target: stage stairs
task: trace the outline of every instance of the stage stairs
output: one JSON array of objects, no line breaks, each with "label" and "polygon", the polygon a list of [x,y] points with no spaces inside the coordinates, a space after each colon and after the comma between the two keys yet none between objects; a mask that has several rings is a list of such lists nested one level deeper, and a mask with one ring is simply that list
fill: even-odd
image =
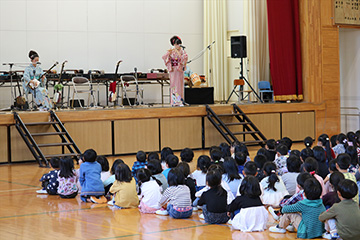
[{"label": "stage stairs", "polygon": [[[232,112],[224,114],[216,114],[212,108],[208,105],[206,105],[207,117],[209,120],[229,144],[235,141],[243,142],[246,145],[260,145],[262,148],[265,144],[266,138],[250,119],[246,115],[236,104],[232,104]],[[254,140],[247,140],[245,135],[251,135]],[[230,128],[235,128],[237,129],[231,132]],[[237,135],[238,136],[242,136],[242,139],[238,139]],[[226,120],[226,122],[223,121]]]},{"label": "stage stairs", "polygon": [[[79,149],[62,123],[54,111],[50,111],[50,116],[48,122],[38,122],[24,123],[20,116],[17,112],[14,112],[15,126],[19,133],[38,163],[40,167],[49,167],[49,163],[47,159],[54,157],[72,157],[77,160],[81,153]],[[40,126],[45,125],[52,126],[55,132],[50,132],[30,133],[28,126]],[[35,139],[38,137],[46,137],[49,136],[58,136],[61,138],[61,142],[54,143],[38,144]],[[62,154],[57,154],[45,155],[42,150],[43,148],[50,147],[56,147],[61,145],[62,149]],[[64,153],[64,146],[68,149],[70,153]]]}]

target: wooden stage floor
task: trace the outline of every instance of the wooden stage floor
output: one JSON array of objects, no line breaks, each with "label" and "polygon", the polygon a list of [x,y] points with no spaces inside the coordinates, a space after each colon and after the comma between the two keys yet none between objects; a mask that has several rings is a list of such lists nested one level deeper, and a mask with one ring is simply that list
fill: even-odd
[{"label": "wooden stage floor", "polygon": [[[244,239],[248,240],[285,239],[296,239],[296,233],[277,234],[268,232],[246,233],[232,230],[228,224],[210,225],[199,219],[200,212],[195,212],[191,218],[182,220],[176,220],[166,216],[158,216],[151,214],[140,214],[137,209],[125,210],[112,210],[106,205],[99,205],[81,202],[79,196],[74,199],[62,199],[58,196],[49,196],[45,194],[35,194],[40,185],[39,178],[50,169],[39,168],[35,163],[0,165],[0,239],[182,239]],[[194,170],[197,157],[202,154],[208,154],[208,150],[200,150],[195,152],[195,157],[190,167]],[[135,156],[122,156],[121,158],[131,167]],[[258,147],[250,147],[250,157],[254,157]],[[269,214],[268,227],[275,223]],[[109,160],[111,164],[115,158],[110,156]],[[301,144],[296,146],[302,148]]]}]

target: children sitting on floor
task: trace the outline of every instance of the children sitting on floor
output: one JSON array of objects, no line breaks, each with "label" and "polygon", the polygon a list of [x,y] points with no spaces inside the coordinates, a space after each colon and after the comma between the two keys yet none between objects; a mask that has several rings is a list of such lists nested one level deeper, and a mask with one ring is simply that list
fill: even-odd
[{"label": "children sitting on floor", "polygon": [[163,215],[169,215],[174,218],[178,219],[185,218],[189,218],[192,214],[192,205],[191,201],[190,190],[185,184],[185,179],[184,175],[180,170],[176,168],[172,168],[168,174],[168,182],[169,186],[164,192],[160,200],[159,205],[164,207],[167,210],[160,210],[156,211],[156,214]]},{"label": "children sitting on floor", "polygon": [[239,189],[241,196],[238,196],[227,206],[228,216],[234,215],[235,212],[238,212],[232,220],[231,223],[233,228],[244,232],[259,231],[265,231],[268,218],[268,213],[265,208],[260,198],[261,192],[260,186],[258,180],[253,176],[246,176],[243,180]]},{"label": "children sitting on floor", "polygon": [[286,161],[288,157],[288,147],[285,145],[282,144],[278,145],[276,150],[277,152],[277,154],[275,158],[274,162],[276,165],[277,172],[279,176],[280,176],[287,172],[288,170],[287,171]]},{"label": "children sitting on floor", "polygon": [[102,203],[106,203],[107,199],[104,196],[105,192],[104,189],[104,185],[101,179],[101,166],[97,161],[96,163],[97,153],[93,149],[89,149],[84,152],[83,157],[85,162],[80,164],[80,178],[79,178],[81,186],[81,200],[84,202]]},{"label": "children sitting on floor", "polygon": [[292,205],[284,206],[281,210],[282,214],[289,213],[293,213],[282,216],[283,221],[277,226],[268,228],[270,232],[281,233],[286,233],[286,228],[290,223],[297,231],[297,238],[305,238],[307,239],[312,238],[321,237],[324,231],[324,227],[323,223],[319,221],[319,215],[326,210],[320,198],[322,190],[320,183],[314,178],[310,178],[305,181],[304,186],[304,191],[306,199],[298,202]]},{"label": "children sitting on floor", "polygon": [[137,170],[142,169],[140,168],[145,168],[147,163],[146,160],[146,153],[143,151],[138,151],[136,155],[136,160],[133,165],[132,168],[132,175],[137,183],[137,179],[136,176]]},{"label": "children sitting on floor", "polygon": [[[142,168],[137,171],[138,187],[138,195],[140,202],[139,207],[139,211],[142,213],[154,213],[158,210],[160,209],[159,202],[161,198],[162,194],[161,193],[161,182],[156,179],[157,178],[152,177],[150,170],[145,168]],[[124,193],[119,193],[122,194]]]},{"label": "children sitting on floor", "polygon": [[57,191],[61,198],[74,198],[76,197],[78,192],[77,181],[77,177],[74,168],[74,160],[70,157],[67,157],[60,159],[60,170],[58,173],[58,179],[59,185]]},{"label": "children sitting on floor", "polygon": [[[360,229],[358,225],[360,220],[360,215],[359,204],[352,199],[355,197],[357,197],[358,189],[357,185],[353,181],[348,179],[344,179],[339,182],[337,192],[338,196],[341,201],[340,203],[335,203],[331,208],[324,212],[319,216],[319,220],[323,222],[332,219],[336,219],[336,229],[335,231],[334,226],[330,226],[330,224],[325,224],[325,229],[329,232],[332,239],[337,239],[338,236],[344,240],[351,239],[360,239]],[[330,237],[325,235],[324,237]],[[334,233],[337,231],[337,234]]]},{"label": "children sitting on floor", "polygon": [[115,176],[116,180],[113,184],[110,189],[110,193],[114,194],[114,200],[108,202],[109,205],[113,205],[114,207],[119,209],[128,208],[134,208],[138,207],[139,203],[139,199],[137,195],[136,189],[136,185],[135,181],[132,176],[130,168],[125,163],[121,163],[117,165],[115,172]]},{"label": "children sitting on floor", "polygon": [[266,162],[263,168],[264,174],[266,176],[260,183],[264,189],[262,197],[262,201],[264,205],[266,205],[274,207],[278,207],[280,202],[284,196],[288,195],[289,194],[281,178],[281,177],[276,174],[276,165],[272,162]]},{"label": "children sitting on floor", "polygon": [[198,191],[205,187],[206,185],[206,175],[207,171],[211,164],[211,161],[209,157],[205,155],[200,155],[197,161],[197,169],[192,173],[190,177],[195,180],[196,184],[196,191]]},{"label": "children sitting on floor", "polygon": [[220,171],[216,169],[208,171],[206,175],[206,181],[207,185],[210,189],[202,194],[198,203],[199,206],[202,206],[203,211],[203,215],[206,223],[213,224],[218,224],[225,223],[229,220],[229,216],[227,214],[227,192],[221,186],[222,175]]},{"label": "children sitting on floor", "polygon": [[147,169],[149,169],[153,177],[160,181],[161,183],[161,193],[163,193],[168,186],[168,183],[166,178],[162,173],[163,170],[162,169],[160,160],[152,159],[153,160],[148,160],[147,165]]},{"label": "children sitting on floor", "polygon": [[[343,154],[339,154],[336,160],[336,166],[339,172],[343,173],[346,180],[347,179],[348,179],[356,183],[357,183],[356,179],[354,175],[354,174],[348,172],[348,169],[350,165],[351,161],[351,159],[349,155],[345,153]],[[358,203],[359,203],[359,199],[358,195],[356,196],[355,196],[353,200]]]},{"label": "children sitting on floor", "polygon": [[166,178],[167,179],[169,171],[173,168],[174,168],[178,165],[179,161],[178,157],[174,155],[171,154],[167,156],[165,161],[166,163],[166,168],[162,173]]},{"label": "children sitting on floor", "polygon": [[291,155],[287,160],[287,164],[288,172],[281,176],[286,188],[290,195],[294,195],[296,191],[297,178],[300,172],[301,165],[302,163],[299,157],[295,155]]},{"label": "children sitting on floor", "polygon": [[42,188],[41,190],[37,190],[36,193],[43,194],[56,195],[59,183],[58,180],[58,173],[60,169],[60,160],[58,157],[54,157],[50,159],[50,166],[54,169],[49,172],[50,173],[45,174],[41,177],[40,181],[42,184]]}]

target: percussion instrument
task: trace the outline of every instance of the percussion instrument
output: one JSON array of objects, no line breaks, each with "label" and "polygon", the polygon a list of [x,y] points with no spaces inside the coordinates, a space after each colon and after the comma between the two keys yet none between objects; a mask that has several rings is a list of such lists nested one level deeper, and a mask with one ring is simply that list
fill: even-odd
[{"label": "percussion instrument", "polygon": [[191,75],[191,81],[194,87],[195,86],[199,86],[201,84],[201,80],[198,74],[194,73],[192,74]]}]

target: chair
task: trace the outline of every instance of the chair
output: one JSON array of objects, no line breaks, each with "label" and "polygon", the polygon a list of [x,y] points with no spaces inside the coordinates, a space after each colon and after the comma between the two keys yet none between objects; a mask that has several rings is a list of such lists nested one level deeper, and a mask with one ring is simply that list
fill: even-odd
[{"label": "chair", "polygon": [[258,86],[260,94],[261,100],[264,101],[263,97],[263,93],[271,93],[272,95],[272,102],[274,102],[274,97],[273,90],[271,88],[270,82],[266,81],[259,81],[258,84]]},{"label": "chair", "polygon": [[75,97],[76,97],[80,107],[83,108],[84,108],[82,105],[80,100],[78,96],[79,93],[88,93],[88,102],[87,107],[89,107],[90,99],[91,95],[93,99],[93,103],[96,103],[95,95],[91,93],[93,93],[92,86],[90,82],[87,78],[83,77],[73,77],[71,81],[72,82],[73,90],[72,101],[71,106],[73,109],[74,103]]},{"label": "chair", "polygon": [[[246,98],[248,98],[248,103],[250,103],[250,92],[251,94],[252,90],[244,90],[245,81],[242,79],[235,79],[234,82],[234,88],[235,92],[238,97],[238,101],[240,102],[244,100]],[[239,86],[239,90],[235,90],[237,86]],[[244,94],[244,93],[246,93],[245,97]]]}]

